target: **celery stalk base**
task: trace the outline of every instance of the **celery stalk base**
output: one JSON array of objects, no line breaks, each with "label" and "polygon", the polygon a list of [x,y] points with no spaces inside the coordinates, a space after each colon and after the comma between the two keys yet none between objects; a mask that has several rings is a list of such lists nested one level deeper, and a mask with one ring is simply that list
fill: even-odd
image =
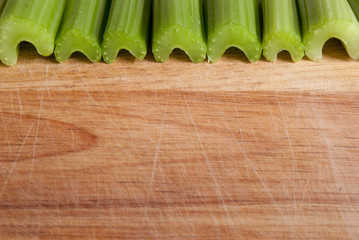
[{"label": "celery stalk base", "polygon": [[262,50],[262,47],[257,37],[248,32],[246,29],[239,25],[231,24],[227,25],[222,26],[208,38],[208,57],[209,61],[213,63],[217,62],[227,49],[231,47],[235,47],[241,50],[246,55],[250,62],[254,62],[260,59]]},{"label": "celery stalk base", "polygon": [[322,50],[326,42],[331,38],[336,38],[340,40],[351,58],[354,59],[359,59],[359,22],[350,22],[337,20],[335,21],[331,21],[322,24],[308,32],[305,36],[303,41],[305,46],[305,51],[308,58],[314,61],[318,62],[322,60]]},{"label": "celery stalk base", "polygon": [[279,32],[281,31],[269,34],[264,38],[263,45],[263,54],[267,61],[274,62],[277,60],[277,55],[282,51],[287,51],[290,53],[291,57],[294,62],[298,62],[301,61],[305,54],[304,53],[304,45],[303,45],[301,40],[292,36],[293,35],[286,33],[288,32]]},{"label": "celery stalk base", "polygon": [[99,62],[101,59],[101,48],[97,41],[93,39],[87,37],[83,35],[83,33],[75,29],[66,32],[61,38],[57,40],[56,47],[54,54],[57,61],[61,63],[65,61],[75,52],[80,52],[84,54],[91,62]]},{"label": "celery stalk base", "polygon": [[205,42],[199,39],[197,39],[193,36],[191,32],[179,26],[173,26],[164,28],[160,34],[154,37],[153,45],[152,49],[155,59],[159,62],[163,62],[167,61],[169,57],[173,50],[177,48],[183,50],[189,57],[192,62],[197,63],[204,61],[206,57],[207,48]]}]

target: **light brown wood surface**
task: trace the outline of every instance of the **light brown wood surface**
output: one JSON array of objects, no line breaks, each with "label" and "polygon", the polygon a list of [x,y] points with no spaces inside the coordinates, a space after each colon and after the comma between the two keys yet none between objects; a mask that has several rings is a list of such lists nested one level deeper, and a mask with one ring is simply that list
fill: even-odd
[{"label": "light brown wood surface", "polygon": [[238,239],[359,239],[359,62],[350,60],[342,46],[336,41],[331,41],[326,46],[322,63],[314,63],[306,59],[296,64],[290,62],[287,54],[281,54],[277,63],[259,62],[250,65],[239,51],[231,50],[216,64],[192,64],[183,53],[176,52],[168,63],[156,64],[151,56],[141,63],[125,52],[113,65],[88,63],[82,56],[76,55],[65,64],[56,64],[53,58],[40,58],[32,47],[21,48],[19,63],[13,68],[0,67],[0,239]]}]

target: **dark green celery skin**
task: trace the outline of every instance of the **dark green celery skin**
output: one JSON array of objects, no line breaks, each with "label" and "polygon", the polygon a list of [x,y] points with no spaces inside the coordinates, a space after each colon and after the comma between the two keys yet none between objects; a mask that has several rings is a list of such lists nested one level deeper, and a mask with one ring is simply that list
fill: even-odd
[{"label": "dark green celery skin", "polygon": [[359,0],[348,0],[349,3],[357,18],[359,21]]},{"label": "dark green celery skin", "polygon": [[0,16],[1,14],[3,9],[5,5],[7,0],[0,0]]}]

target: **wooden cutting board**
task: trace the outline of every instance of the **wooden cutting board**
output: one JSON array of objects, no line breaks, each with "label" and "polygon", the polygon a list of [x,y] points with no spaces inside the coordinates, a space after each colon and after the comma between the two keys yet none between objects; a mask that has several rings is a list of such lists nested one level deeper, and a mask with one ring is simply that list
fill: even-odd
[{"label": "wooden cutting board", "polygon": [[251,65],[238,50],[231,50],[216,64],[192,64],[183,53],[176,52],[168,63],[156,64],[151,56],[141,63],[124,52],[114,65],[92,64],[78,54],[64,64],[57,64],[53,58],[40,58],[32,47],[22,48],[18,65],[11,68],[0,66],[0,239],[210,239],[359,239],[359,62],[350,60],[342,46],[336,41],[330,41],[325,49],[323,62],[315,63],[306,59],[299,63],[293,64],[287,54],[281,54],[276,64],[262,60]]}]

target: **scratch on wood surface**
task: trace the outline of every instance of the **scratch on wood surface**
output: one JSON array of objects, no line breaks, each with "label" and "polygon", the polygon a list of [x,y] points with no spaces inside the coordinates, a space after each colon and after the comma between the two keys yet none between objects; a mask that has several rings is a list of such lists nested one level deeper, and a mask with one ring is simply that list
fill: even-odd
[{"label": "scratch on wood surface", "polygon": [[53,134],[50,128],[49,123],[49,122],[46,123],[47,127],[47,128],[51,138],[51,141],[50,141],[52,145],[52,151],[55,151],[55,155],[57,159],[59,159],[59,155],[57,147],[55,143],[55,139]]},{"label": "scratch on wood surface", "polygon": [[[294,210],[296,213],[297,209],[297,202],[295,195],[295,191],[296,181],[294,177],[297,167],[296,164],[295,156],[293,148],[293,144],[291,138],[288,128],[287,123],[287,121],[284,115],[282,106],[280,98],[278,95],[278,92],[276,92],[276,98],[281,115],[283,121],[284,129],[289,146],[291,155],[292,165],[292,177],[293,185],[292,183],[293,189],[293,198]],[[296,173],[296,174],[298,178],[298,173]]]},{"label": "scratch on wood surface", "polygon": [[16,157],[14,160],[14,161],[4,182],[3,186],[0,192],[0,199],[1,199],[3,194],[5,190],[9,180],[14,170],[16,165],[24,146],[25,146],[26,142],[30,132],[32,129],[34,125],[34,123],[33,123],[26,134],[24,140],[21,145]]},{"label": "scratch on wood surface", "polygon": [[160,133],[158,141],[156,147],[155,155],[153,161],[151,177],[150,182],[150,190],[152,187],[153,183],[156,169],[157,165],[157,161],[161,145],[162,138],[164,127],[166,121],[167,113],[167,109],[168,105],[167,100],[166,103],[163,118],[161,124]]},{"label": "scratch on wood surface", "polygon": [[[336,162],[337,157],[334,156],[339,156],[342,154],[336,150],[332,142],[330,137],[328,136],[326,131],[319,130],[319,133],[322,140],[325,144],[327,148],[329,161],[328,170],[330,169],[335,184],[337,189],[343,189],[347,193],[349,192],[345,184],[347,177],[344,171],[340,172],[342,166]],[[351,239],[357,238],[351,233],[349,228],[350,224],[347,220],[349,218],[343,212],[339,210],[336,204],[337,211],[341,218],[347,234],[351,235]],[[318,128],[319,126],[324,127],[331,123],[325,122],[326,117],[320,116],[321,112],[318,108],[315,112],[316,123],[317,123],[315,127]],[[315,98],[318,100],[318,104],[323,105],[322,100],[316,96]],[[353,212],[357,213],[358,211],[351,205]],[[341,109],[336,107],[336,111],[340,113]],[[342,196],[345,196],[350,201],[350,197],[346,194]],[[331,195],[332,199],[334,200],[336,196]],[[332,203],[337,204],[336,201]]]},{"label": "scratch on wood surface", "polygon": [[[57,147],[57,146],[55,143],[55,139],[53,133],[53,132],[50,127],[50,123],[48,120],[46,123],[47,129],[50,135],[51,139],[51,141],[50,141],[52,146],[51,150],[52,150],[52,155],[55,156],[57,161],[56,162],[58,166],[59,164],[59,153]],[[51,99],[50,87],[48,83],[48,81],[45,81],[47,92],[48,99]],[[54,106],[52,101],[49,101],[50,105],[52,110],[54,110]],[[62,171],[61,174],[62,179],[65,179],[64,174]],[[59,66],[56,67],[55,76],[57,75],[57,71],[59,67]],[[75,150],[74,145],[72,147],[74,151]],[[73,135],[73,131],[71,128],[71,132]],[[74,136],[72,136],[72,139],[74,139]],[[48,68],[47,71],[46,76],[48,72]],[[54,151],[55,153],[54,155],[53,153]],[[47,75],[46,78],[47,80]],[[57,203],[58,205],[58,200]]]},{"label": "scratch on wood surface", "polygon": [[186,105],[190,119],[196,134],[199,143],[208,168],[211,176],[213,180],[215,186],[215,190],[217,194],[217,195],[221,201],[223,209],[228,217],[231,224],[231,227],[235,235],[234,223],[232,217],[229,213],[228,208],[225,201],[224,200],[220,187],[214,173],[212,166],[210,162],[203,144],[195,122],[189,106],[187,98],[184,92],[185,91],[182,91],[184,100],[185,100]]},{"label": "scratch on wood surface", "polygon": [[278,132],[277,125],[275,123],[274,119],[274,115],[272,109],[271,110],[268,102],[268,100],[266,97],[266,105],[268,112],[269,110],[272,125],[274,129],[274,133],[278,141],[279,142],[280,142],[280,138]]},{"label": "scratch on wood surface", "polygon": [[8,145],[8,150],[11,155],[12,152],[10,140],[8,134],[8,129],[6,127],[5,121],[3,115],[2,110],[0,105],[0,114],[2,122],[2,125],[5,133],[5,137]]},{"label": "scratch on wood surface", "polygon": [[148,204],[152,191],[154,179],[156,171],[158,158],[160,150],[164,128],[166,122],[167,116],[168,100],[166,100],[166,103],[163,116],[162,118],[159,136],[156,146],[155,153],[155,155],[153,159],[152,169],[151,176],[148,189],[146,195],[146,200],[144,208],[144,213],[147,218],[148,218],[148,212],[147,214],[148,208]]},{"label": "scratch on wood surface", "polygon": [[240,117],[239,114],[239,110],[237,104],[237,103],[233,97],[233,102],[236,112],[236,121],[238,129],[239,129],[241,140],[243,143],[243,137],[241,125],[239,121]]},{"label": "scratch on wood surface", "polygon": [[281,101],[278,95],[278,93],[276,93],[277,100],[278,106],[280,110],[281,115],[283,122],[285,132],[286,136],[290,149],[292,160],[292,171],[294,172],[295,161],[295,157],[293,147],[292,141],[288,130],[287,121],[284,115],[282,106]]},{"label": "scratch on wood surface", "polygon": [[[30,170],[30,175],[29,179],[30,185],[32,182],[32,177],[34,165],[34,163],[36,155],[36,150],[38,139],[39,127],[41,119],[41,115],[43,103],[44,93],[45,89],[43,89],[41,96],[39,110],[38,109],[37,123],[36,127],[35,136],[33,147],[33,151]],[[48,66],[46,72],[46,77],[45,81],[47,80],[47,76]]]},{"label": "scratch on wood surface", "polygon": [[[88,96],[87,104],[89,104],[89,99],[91,100],[95,102],[96,102],[92,96],[91,95],[88,89],[88,85],[87,85],[85,80],[84,79],[82,75],[79,76],[79,77],[81,81],[82,85],[83,90],[84,89]],[[80,70],[79,64],[76,64],[77,71],[78,73],[82,72]]]},{"label": "scratch on wood surface", "polygon": [[184,107],[182,95],[183,93],[182,89],[179,88],[181,87],[177,87],[176,94],[177,92],[177,97],[181,98],[180,99],[181,104],[179,104],[181,108],[184,121],[185,121],[186,128],[188,131],[189,127],[188,121],[186,116],[187,108]]},{"label": "scratch on wood surface", "polygon": [[104,97],[107,104],[110,109],[112,114],[115,115],[115,111],[113,109],[112,104],[110,104],[109,100],[103,88],[98,79],[98,76],[96,75],[95,79],[97,83],[101,90],[103,97]]},{"label": "scratch on wood surface", "polygon": [[[230,128],[227,122],[226,123],[225,121],[228,132],[233,136],[231,137],[235,140],[236,146],[237,144],[239,148],[243,155],[245,160],[246,160],[263,187],[264,191],[267,193],[271,200],[273,204],[275,209],[285,218],[286,216],[286,214],[282,211],[273,195],[269,189],[269,188],[261,176],[258,172],[253,163],[251,159],[249,158],[247,153],[243,148],[241,143]],[[291,217],[289,215],[288,217],[290,221],[288,222],[292,223]]]},{"label": "scratch on wood surface", "polygon": [[20,119],[22,119],[23,112],[22,101],[21,100],[19,88],[17,86],[17,95],[19,104],[20,112]]},{"label": "scratch on wood surface", "polygon": [[14,112],[15,112],[13,101],[13,93],[11,90],[10,95],[10,105],[13,113]]}]

